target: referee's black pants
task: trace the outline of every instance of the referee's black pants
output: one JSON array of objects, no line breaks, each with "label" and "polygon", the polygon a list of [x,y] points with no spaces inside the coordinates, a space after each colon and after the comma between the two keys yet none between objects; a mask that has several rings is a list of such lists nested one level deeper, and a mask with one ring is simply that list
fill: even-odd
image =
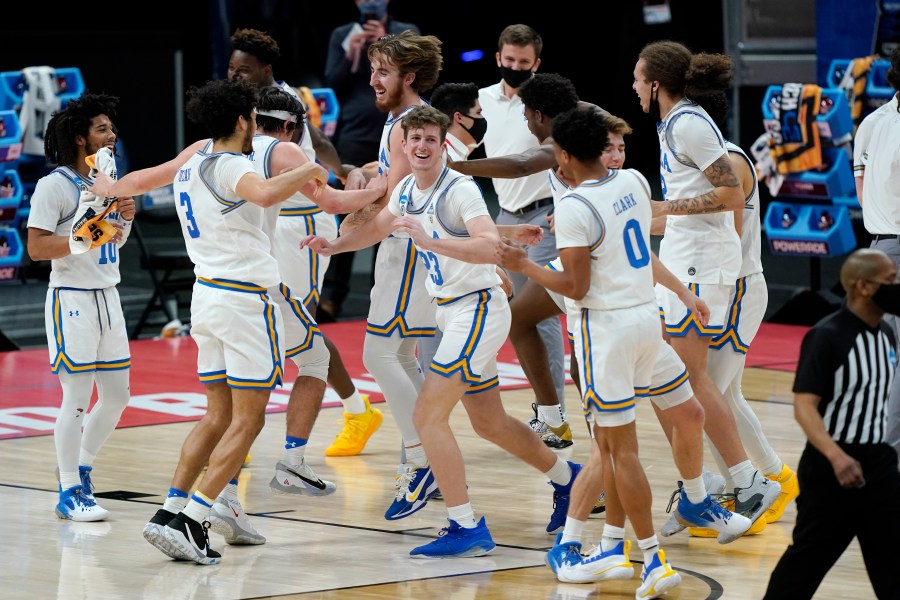
[{"label": "referee's black pants", "polygon": [[844,450],[861,464],[866,482],[863,488],[849,489],[841,487],[827,458],[807,442],[797,469],[800,493],[797,499],[797,517],[793,535],[793,544],[788,547],[772,573],[764,600],[788,599],[799,600],[812,598],[826,574],[843,553],[854,537],[858,539],[869,578],[878,598],[896,600],[900,595],[900,546],[900,474],[897,467],[897,454],[888,444],[866,445],[841,445]]}]

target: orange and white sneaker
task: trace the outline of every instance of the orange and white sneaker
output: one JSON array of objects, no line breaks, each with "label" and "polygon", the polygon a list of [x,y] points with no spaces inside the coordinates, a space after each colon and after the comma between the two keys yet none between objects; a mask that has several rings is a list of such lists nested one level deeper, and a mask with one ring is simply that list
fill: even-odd
[{"label": "orange and white sneaker", "polygon": [[781,519],[788,504],[799,495],[799,483],[796,473],[785,464],[784,464],[781,471],[777,476],[771,475],[765,475],[769,479],[778,482],[781,486],[781,492],[779,496],[767,510],[764,515],[765,519],[767,523],[774,523]]},{"label": "orange and white sneaker", "polygon": [[381,425],[383,418],[381,411],[370,406],[368,398],[363,397],[366,409],[363,413],[355,414],[344,412],[344,426],[333,442],[325,451],[325,456],[355,456],[362,452],[368,440]]}]

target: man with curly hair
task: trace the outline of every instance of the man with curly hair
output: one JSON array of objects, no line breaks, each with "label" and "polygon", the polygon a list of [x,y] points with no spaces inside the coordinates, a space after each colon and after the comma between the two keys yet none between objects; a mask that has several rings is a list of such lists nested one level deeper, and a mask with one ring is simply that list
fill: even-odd
[{"label": "man with curly hair", "polygon": [[[46,321],[51,370],[59,377],[63,396],[54,431],[61,492],[55,513],[61,518],[79,521],[103,520],[109,512],[96,504],[91,475],[94,458],[117,425],[130,396],[129,377],[131,362],[125,321],[116,286],[120,280],[118,250],[126,242],[135,213],[135,203],[132,197],[119,197],[117,210],[107,214],[104,219],[119,230],[111,241],[80,254],[72,254],[69,239],[81,193],[94,182],[85,159],[103,148],[115,149],[117,135],[113,120],[119,100],[115,97],[87,92],[52,115],[45,134],[45,156],[57,168],[39,180],[32,196],[28,227],[27,249],[32,260],[51,260],[51,271],[46,306]],[[95,382],[99,400],[87,419],[87,413]]]},{"label": "man with curly hair", "polygon": [[[282,269],[284,279],[295,295],[303,300],[305,308],[316,318],[319,300],[330,258],[320,256],[310,250],[301,252],[294,241],[294,237],[318,234],[332,240],[338,236],[336,217],[317,209],[312,202],[310,210],[286,210],[277,225],[273,242],[286,250],[290,244],[294,258],[291,269]],[[345,425],[325,453],[329,456],[351,456],[361,453],[369,438],[380,425],[382,418],[380,411],[370,406],[367,397],[359,393],[347,371],[338,349],[327,336],[323,336],[330,355],[328,382],[339,396],[344,407]],[[246,80],[259,88],[276,87],[290,94],[302,103],[295,89],[283,81],[274,80],[273,65],[280,57],[279,47],[274,39],[266,33],[253,29],[238,29],[231,38],[233,51],[229,61],[228,78]],[[298,143],[312,162],[318,157],[342,179],[347,173],[330,141],[304,118],[301,126],[295,128],[294,141]]]}]

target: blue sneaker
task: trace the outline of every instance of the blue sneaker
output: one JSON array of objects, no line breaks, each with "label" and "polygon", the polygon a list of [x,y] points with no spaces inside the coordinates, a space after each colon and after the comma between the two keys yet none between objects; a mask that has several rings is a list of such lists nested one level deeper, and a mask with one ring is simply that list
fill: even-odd
[{"label": "blue sneaker", "polygon": [[681,583],[680,574],[673,570],[665,557],[664,551],[660,549],[656,553],[650,563],[644,565],[641,576],[642,582],[636,592],[636,600],[641,600],[660,597]]},{"label": "blue sneaker", "polygon": [[571,471],[571,478],[568,484],[564,486],[549,482],[554,489],[553,498],[553,502],[554,508],[549,522],[546,528],[547,534],[555,534],[559,532],[564,528],[570,500],[570,494],[572,486],[578,473],[580,472],[582,465],[568,461]]},{"label": "blue sneaker", "polygon": [[560,568],[566,565],[573,565],[581,562],[581,556],[580,552],[582,546],[580,542],[571,542],[561,543],[563,532],[559,532],[556,537],[554,546],[548,551],[545,557],[545,562],[552,570],[555,574],[559,573]]},{"label": "blue sneaker", "polygon": [[82,495],[95,502],[95,498],[93,493],[94,487],[92,483],[91,476],[92,466],[79,466],[79,471],[82,487]]},{"label": "blue sneaker", "polygon": [[751,527],[752,523],[749,518],[739,514],[733,513],[716,502],[707,494],[704,501],[696,504],[691,503],[682,488],[681,495],[675,515],[679,523],[691,527],[701,527],[711,529],[719,532],[718,541],[723,544],[733,541],[742,535]]},{"label": "blue sneaker", "polygon": [[82,522],[99,521],[105,519],[108,515],[108,511],[97,505],[93,499],[89,498],[82,493],[82,487],[77,485],[59,493],[59,501],[55,508],[58,518]]},{"label": "blue sneaker", "polygon": [[557,574],[559,581],[573,583],[587,583],[618,579],[631,579],[634,575],[634,568],[628,556],[631,546],[630,540],[622,540],[612,548],[605,552],[598,546],[587,556],[574,563],[561,565]]},{"label": "blue sneaker", "polygon": [[425,545],[417,547],[410,551],[410,556],[414,558],[441,558],[474,557],[487,554],[495,548],[495,544],[486,525],[484,516],[482,517],[475,529],[468,529],[460,526],[453,520],[448,518],[450,526],[442,529],[438,538]]},{"label": "blue sneaker", "polygon": [[[79,466],[79,474],[81,482],[82,491],[82,495],[95,502],[95,498],[93,493],[94,487],[92,483],[91,476],[92,466]],[[60,481],[60,470],[58,465],[55,470],[55,475],[58,482]],[[58,485],[58,489],[59,493],[62,493],[61,485]]]},{"label": "blue sneaker", "polygon": [[409,463],[402,465],[403,470],[396,478],[397,493],[394,500],[387,510],[384,516],[386,520],[397,520],[408,516],[423,508],[429,500],[439,492],[437,483],[429,466],[419,467]]}]

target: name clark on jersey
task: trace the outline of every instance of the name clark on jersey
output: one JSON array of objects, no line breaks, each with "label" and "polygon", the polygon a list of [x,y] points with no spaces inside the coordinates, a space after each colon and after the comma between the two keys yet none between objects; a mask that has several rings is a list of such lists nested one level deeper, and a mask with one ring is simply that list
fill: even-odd
[{"label": "name clark on jersey", "polygon": [[629,194],[614,202],[613,206],[615,214],[618,215],[631,208],[636,205],[636,201],[634,198],[633,194]]}]

